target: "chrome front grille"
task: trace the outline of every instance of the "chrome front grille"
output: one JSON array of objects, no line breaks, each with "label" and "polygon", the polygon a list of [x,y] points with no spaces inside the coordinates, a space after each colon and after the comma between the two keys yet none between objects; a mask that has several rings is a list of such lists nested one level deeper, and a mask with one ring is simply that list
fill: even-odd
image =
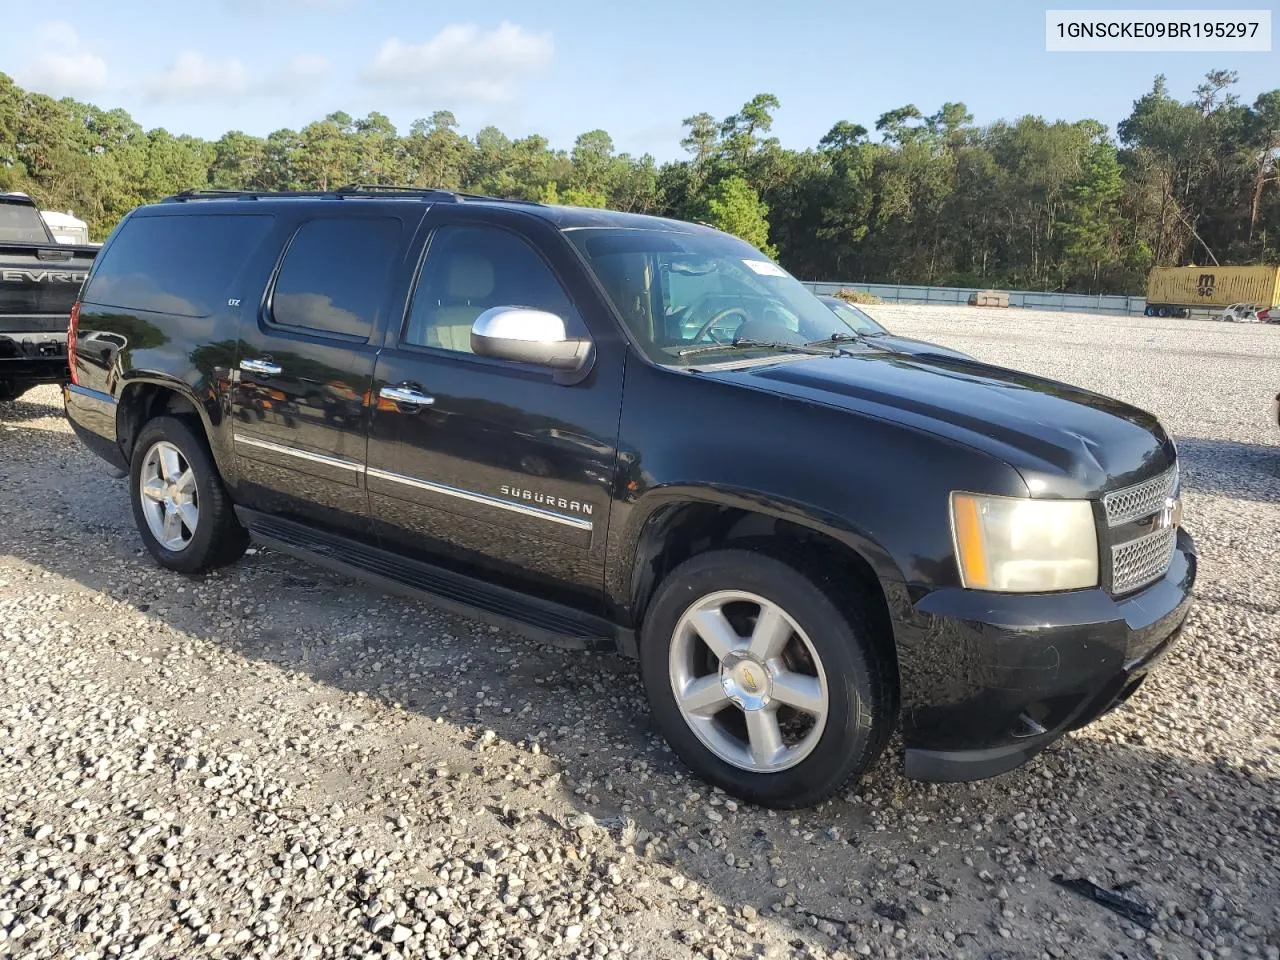
[{"label": "chrome front grille", "polygon": [[1163,576],[1170,566],[1176,541],[1177,528],[1169,527],[1153,533],[1112,547],[1112,591],[1117,594],[1127,593],[1153,582]]},{"label": "chrome front grille", "polygon": [[1159,512],[1164,507],[1166,499],[1175,495],[1178,485],[1178,468],[1176,464],[1173,468],[1154,478],[1104,495],[1103,502],[1109,527],[1115,527]]},{"label": "chrome front grille", "polygon": [[1167,571],[1172,561],[1177,539],[1176,511],[1170,508],[1180,493],[1178,469],[1176,463],[1171,469],[1156,477],[1104,495],[1103,504],[1111,547],[1111,592],[1115,594],[1129,593],[1160,579]]}]

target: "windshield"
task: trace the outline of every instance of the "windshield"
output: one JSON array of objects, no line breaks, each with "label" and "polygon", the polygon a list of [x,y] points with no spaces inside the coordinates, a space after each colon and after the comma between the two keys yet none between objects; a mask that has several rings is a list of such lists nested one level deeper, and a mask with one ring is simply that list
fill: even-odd
[{"label": "windshield", "polygon": [[49,236],[38,210],[31,204],[6,201],[0,196],[0,242],[17,243],[32,243],[45,244],[49,243]]},{"label": "windshield", "polygon": [[856,307],[836,297],[824,297],[818,298],[829,307],[836,315],[842,319],[857,333],[871,335],[886,334],[887,330],[867,314]]},{"label": "windshield", "polygon": [[[575,228],[565,233],[583,254],[643,351],[656,362],[671,365],[713,363],[786,353],[786,346],[852,336],[858,331],[822,303],[797,280],[750,245],[729,235],[708,232],[682,233],[644,229]],[[757,345],[733,347],[734,341],[751,341]],[[713,349],[691,351],[694,346]]]}]

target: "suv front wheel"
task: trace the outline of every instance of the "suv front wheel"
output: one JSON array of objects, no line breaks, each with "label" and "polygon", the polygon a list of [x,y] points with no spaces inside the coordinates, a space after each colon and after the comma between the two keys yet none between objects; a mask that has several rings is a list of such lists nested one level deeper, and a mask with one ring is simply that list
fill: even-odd
[{"label": "suv front wheel", "polygon": [[827,798],[874,763],[887,742],[893,715],[888,669],[873,644],[869,624],[852,603],[837,604],[824,590],[794,567],[761,553],[732,549],[703,553],[681,564],[662,582],[646,617],[642,633],[642,674],[655,722],[677,755],[699,776],[737,796],[766,806],[783,808],[808,806]]},{"label": "suv front wheel", "polygon": [[142,429],[133,450],[130,478],[131,499],[136,524],[143,540],[155,560],[168,569],[187,574],[201,573],[237,560],[248,545],[248,535],[237,519],[204,439],[182,419],[165,416],[150,421]]}]

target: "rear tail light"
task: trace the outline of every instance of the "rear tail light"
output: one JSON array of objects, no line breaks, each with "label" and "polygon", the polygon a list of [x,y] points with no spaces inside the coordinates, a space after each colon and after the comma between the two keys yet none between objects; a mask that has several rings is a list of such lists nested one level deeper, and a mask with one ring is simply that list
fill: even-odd
[{"label": "rear tail light", "polygon": [[73,305],[70,312],[67,340],[67,356],[71,382],[78,385],[76,354],[76,342],[81,304],[78,299]]},{"label": "rear tail light", "polygon": [[1257,315],[1259,320],[1265,322],[1271,322],[1275,319],[1280,319],[1280,315],[1277,315],[1277,311],[1274,307],[1258,311]]}]

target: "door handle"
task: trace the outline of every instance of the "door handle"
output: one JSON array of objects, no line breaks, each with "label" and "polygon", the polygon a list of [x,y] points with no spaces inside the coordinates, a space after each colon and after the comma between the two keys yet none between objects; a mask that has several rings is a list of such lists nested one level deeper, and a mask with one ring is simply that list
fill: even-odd
[{"label": "door handle", "polygon": [[239,364],[240,370],[266,376],[272,376],[282,374],[282,367],[270,361],[264,360],[242,359]]},{"label": "door handle", "polygon": [[389,400],[395,403],[418,407],[434,405],[434,398],[427,395],[415,388],[403,385],[401,386],[385,386],[380,389],[379,396],[383,399]]}]

